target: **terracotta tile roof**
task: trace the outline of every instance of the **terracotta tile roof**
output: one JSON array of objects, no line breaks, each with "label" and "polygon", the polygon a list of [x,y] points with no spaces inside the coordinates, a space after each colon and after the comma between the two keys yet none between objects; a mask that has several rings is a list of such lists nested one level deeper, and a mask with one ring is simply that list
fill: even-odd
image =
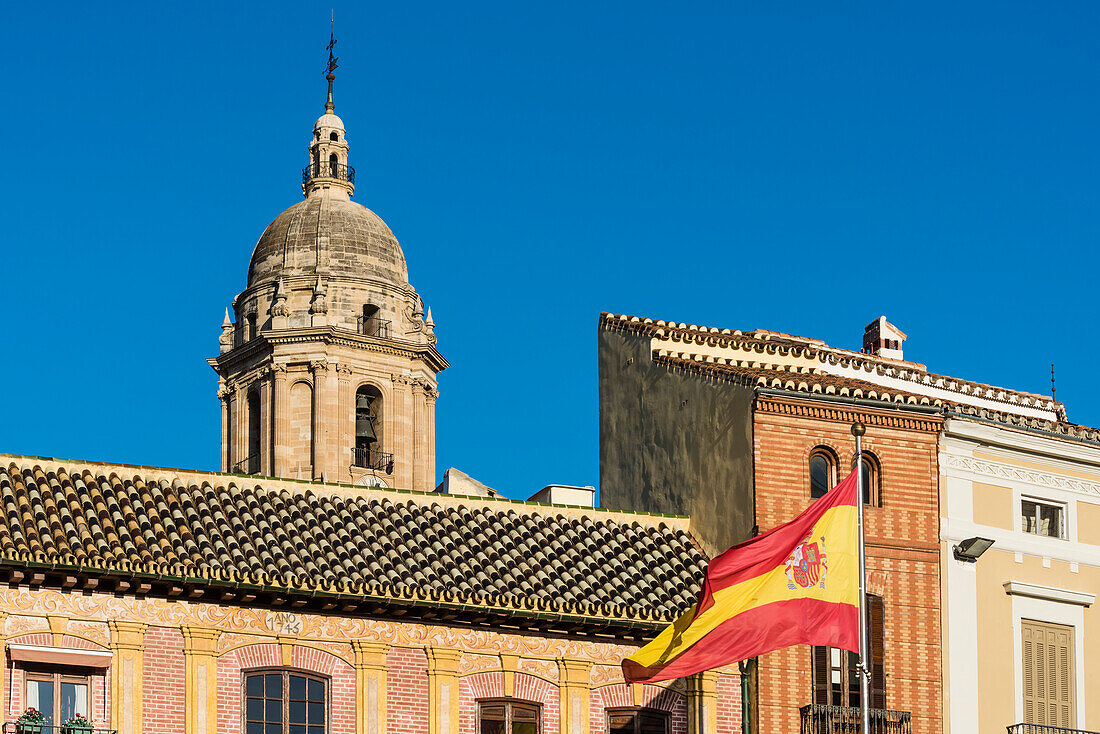
[{"label": "terracotta tile roof", "polygon": [[[825,392],[874,399],[947,407],[954,406],[963,413],[979,412],[1015,415],[1017,420],[1036,419],[1054,424],[1067,423],[1064,406],[1045,396],[932,373],[919,364],[880,359],[875,356],[831,347],[819,340],[760,330],[740,331],[605,313],[600,318],[600,329],[645,335],[654,338],[654,355],[713,365],[724,365],[747,377],[745,370],[751,370],[754,384],[781,389],[792,389],[781,385],[806,383],[810,392]],[[798,370],[814,377],[797,379],[793,375]]]},{"label": "terracotta tile roof", "polygon": [[106,577],[135,574],[172,579],[184,586],[249,584],[317,598],[366,599],[493,609],[520,616],[561,615],[664,623],[694,602],[706,560],[693,543],[682,518],[552,506],[493,499],[442,497],[438,495],[141,468],[3,456],[0,465],[0,502],[8,521],[0,527],[0,567],[42,565]]}]

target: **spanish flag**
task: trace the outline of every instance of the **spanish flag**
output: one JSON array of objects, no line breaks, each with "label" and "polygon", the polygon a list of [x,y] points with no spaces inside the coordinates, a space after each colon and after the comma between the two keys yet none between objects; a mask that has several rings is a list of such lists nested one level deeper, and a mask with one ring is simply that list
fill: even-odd
[{"label": "spanish flag", "polygon": [[652,682],[678,678],[733,663],[795,644],[823,645],[859,652],[858,593],[857,480],[855,471],[795,519],[729,549],[710,561],[699,600],[693,607],[646,646],[623,661],[622,668],[627,682]]}]

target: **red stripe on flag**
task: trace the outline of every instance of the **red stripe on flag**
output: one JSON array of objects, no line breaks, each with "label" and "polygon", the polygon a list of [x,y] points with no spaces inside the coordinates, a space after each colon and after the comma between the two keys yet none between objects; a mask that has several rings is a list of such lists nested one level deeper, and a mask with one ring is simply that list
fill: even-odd
[{"label": "red stripe on flag", "polygon": [[797,644],[824,645],[837,647],[859,653],[858,610],[854,605],[811,599],[794,599],[770,603],[752,608],[725,621],[687,650],[666,663],[645,668],[629,659],[623,660],[622,669],[628,682],[655,682],[683,677]]}]

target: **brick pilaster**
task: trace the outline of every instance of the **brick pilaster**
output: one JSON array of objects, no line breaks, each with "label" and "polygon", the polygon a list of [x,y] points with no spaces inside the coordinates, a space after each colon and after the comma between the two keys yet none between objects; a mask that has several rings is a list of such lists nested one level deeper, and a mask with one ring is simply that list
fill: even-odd
[{"label": "brick pilaster", "polygon": [[215,734],[217,722],[217,677],[216,644],[221,632],[215,629],[185,626],[181,628],[184,638],[185,682],[185,726],[184,730],[186,734]]},{"label": "brick pilaster", "polygon": [[687,734],[717,734],[717,686],[719,675],[716,671],[707,671],[690,676],[686,679],[687,689],[687,705],[688,723]]},{"label": "brick pilaster", "polygon": [[462,651],[449,648],[429,647],[425,650],[428,660],[428,699],[429,721],[428,734],[458,734],[459,714],[458,668]]},{"label": "brick pilaster", "polygon": [[111,727],[121,734],[141,734],[142,727],[143,673],[144,634],[147,624],[120,620],[109,620],[110,642],[113,658],[110,670],[111,684]]},{"label": "brick pilaster", "polygon": [[384,643],[371,642],[357,639],[352,641],[356,679],[356,734],[386,734],[386,658],[390,646]]},{"label": "brick pilaster", "polygon": [[586,661],[562,658],[557,660],[559,671],[559,718],[561,734],[589,734],[589,703],[591,683],[590,672],[593,664]]}]

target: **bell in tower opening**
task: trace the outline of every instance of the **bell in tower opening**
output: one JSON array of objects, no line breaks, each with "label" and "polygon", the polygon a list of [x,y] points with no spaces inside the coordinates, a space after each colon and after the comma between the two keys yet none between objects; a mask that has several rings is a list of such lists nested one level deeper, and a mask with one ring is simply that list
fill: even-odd
[{"label": "bell in tower opening", "polygon": [[404,254],[392,231],[374,212],[351,200],[357,185],[344,123],[336,114],[333,93],[336,64],[330,41],[325,112],[315,121],[307,148],[310,160],[302,172],[303,200],[280,213],[257,240],[249,265],[245,289],[236,297],[221,327],[219,356],[207,360],[218,374],[222,417],[220,466],[227,472],[429,490],[435,486],[434,415],[438,374],[449,365],[436,348],[435,324],[409,280]]}]

